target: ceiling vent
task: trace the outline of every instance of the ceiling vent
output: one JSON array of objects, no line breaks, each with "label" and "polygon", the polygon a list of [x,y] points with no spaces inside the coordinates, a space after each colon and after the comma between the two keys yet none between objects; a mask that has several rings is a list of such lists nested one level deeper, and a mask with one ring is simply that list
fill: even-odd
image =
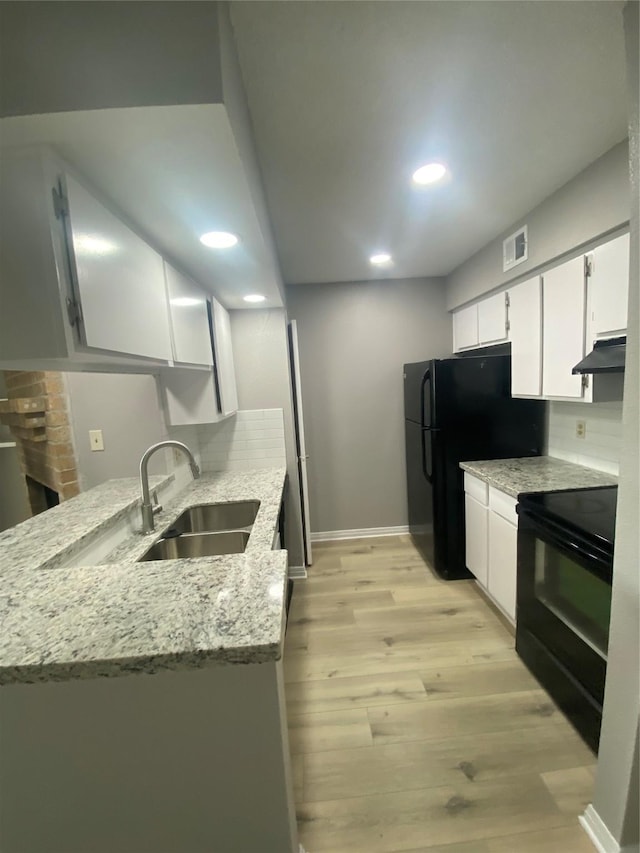
[{"label": "ceiling vent", "polygon": [[527,226],[525,225],[503,241],[503,271],[505,272],[522,263],[528,259],[528,245]]}]

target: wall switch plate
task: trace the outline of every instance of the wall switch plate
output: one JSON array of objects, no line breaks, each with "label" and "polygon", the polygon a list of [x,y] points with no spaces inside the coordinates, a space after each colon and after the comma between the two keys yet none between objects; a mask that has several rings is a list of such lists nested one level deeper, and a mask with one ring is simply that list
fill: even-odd
[{"label": "wall switch plate", "polygon": [[99,451],[104,451],[104,446],[103,435],[102,430],[98,429],[94,430],[90,430],[89,433],[91,452]]},{"label": "wall switch plate", "polygon": [[576,423],[576,438],[584,439],[586,435],[586,422],[579,419]]}]

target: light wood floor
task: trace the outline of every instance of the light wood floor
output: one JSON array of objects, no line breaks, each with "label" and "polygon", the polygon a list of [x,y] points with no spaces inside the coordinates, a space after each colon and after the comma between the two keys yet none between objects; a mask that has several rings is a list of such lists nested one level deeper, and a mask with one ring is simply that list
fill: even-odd
[{"label": "light wood floor", "polygon": [[406,536],[336,543],[316,548],[309,580],[295,583],[284,657],[290,739],[300,839],[307,852],[366,853],[401,851],[421,853],[594,853],[577,820],[592,796],[594,757],[515,654],[513,638],[470,581],[446,583],[432,576]]}]

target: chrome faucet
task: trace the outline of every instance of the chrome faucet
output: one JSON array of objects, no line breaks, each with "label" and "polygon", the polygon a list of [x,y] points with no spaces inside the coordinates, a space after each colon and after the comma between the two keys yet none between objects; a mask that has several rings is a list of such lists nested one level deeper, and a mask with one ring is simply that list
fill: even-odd
[{"label": "chrome faucet", "polygon": [[154,492],[155,505],[152,504],[149,487],[148,467],[149,459],[157,450],[167,447],[173,447],[183,451],[188,460],[194,479],[198,479],[200,475],[200,470],[190,449],[182,442],[175,440],[164,440],[153,445],[146,450],[141,459],[139,468],[142,497],[141,511],[142,515],[142,532],[146,534],[155,530],[154,516],[162,510],[162,506],[158,504],[157,493]]}]

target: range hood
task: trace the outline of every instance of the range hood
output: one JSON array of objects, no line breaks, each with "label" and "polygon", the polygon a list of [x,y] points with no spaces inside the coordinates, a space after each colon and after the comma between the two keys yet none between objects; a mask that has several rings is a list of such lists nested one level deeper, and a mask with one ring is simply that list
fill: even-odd
[{"label": "range hood", "polygon": [[621,373],[625,371],[626,336],[595,342],[593,350],[580,362],[572,370],[572,374],[588,374]]}]

